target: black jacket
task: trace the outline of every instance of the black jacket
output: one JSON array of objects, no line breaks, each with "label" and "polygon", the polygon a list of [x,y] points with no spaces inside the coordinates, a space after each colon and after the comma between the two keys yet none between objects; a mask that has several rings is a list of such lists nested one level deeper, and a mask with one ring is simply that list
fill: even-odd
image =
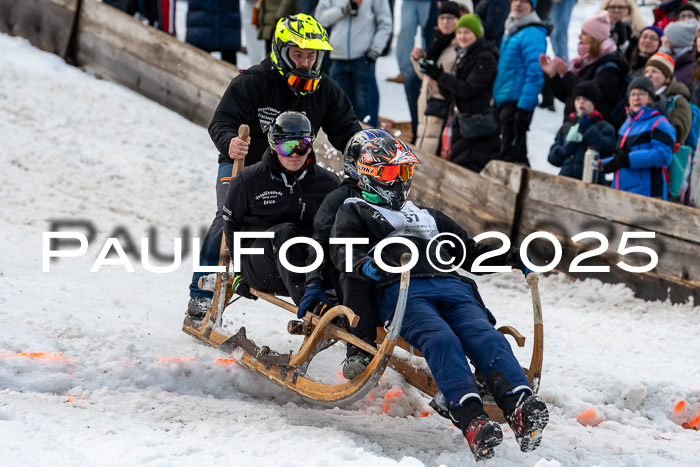
[{"label": "black jacket", "polygon": [[[264,153],[262,162],[244,168],[231,182],[223,208],[224,228],[227,244],[230,250],[233,243],[233,232],[254,231],[264,231],[276,225],[289,222],[297,225],[300,235],[311,236],[314,216],[326,196],[338,186],[338,178],[331,172],[316,165],[313,153],[308,167],[293,174],[283,171],[275,156],[269,149]],[[253,239],[244,239],[240,245],[246,246],[252,243]]]},{"label": "black jacket", "polygon": [[[452,107],[456,106],[459,113],[468,114],[482,114],[489,107],[492,97],[493,86],[496,78],[498,58],[498,51],[493,43],[483,38],[479,38],[466,49],[466,54],[458,56],[453,73],[443,73],[439,76],[438,83],[441,92],[446,98]],[[452,126],[452,136],[451,161],[474,171],[480,171],[491,160],[499,157],[500,142],[497,134],[476,140],[468,140],[464,138],[459,129],[459,125],[455,122]]]},{"label": "black jacket", "polygon": [[[551,146],[548,158],[549,163],[557,167],[561,167],[560,175],[571,177],[581,180],[583,173],[585,154],[588,147],[596,149],[600,154],[601,159],[611,156],[617,140],[617,136],[612,125],[602,120],[600,115],[596,110],[591,116],[591,125],[584,131],[580,132],[583,138],[581,142],[573,144],[574,151],[569,154],[562,153],[562,148],[566,147],[566,137],[572,126],[578,122],[579,118],[574,114],[569,115],[570,120],[564,124],[556,134],[555,143]],[[605,184],[604,174],[600,173],[596,183]]]},{"label": "black jacket", "polygon": [[[380,211],[368,203],[360,200],[344,204],[339,208],[331,233],[332,238],[369,238],[369,244],[352,246],[352,275],[358,278],[368,279],[362,273],[363,265],[374,256],[369,253],[380,241],[396,232],[397,227],[390,222]],[[466,252],[462,251],[461,247],[453,248],[443,244],[440,252],[443,261],[451,257],[467,258],[461,267],[470,272],[474,262],[479,256],[497,248],[483,244],[474,242],[463,229],[448,216],[436,209],[416,207],[423,210],[434,220],[437,233],[453,233],[464,242]],[[438,265],[436,246],[437,242],[432,242],[430,250],[426,255],[429,239],[413,235],[405,236],[417,246],[419,253],[418,263],[411,270],[411,278],[451,277],[472,284],[474,283],[456,272],[443,272],[434,268],[430,263]],[[510,266],[522,270],[526,269],[520,259],[518,249],[512,248],[504,254],[484,260],[482,266]],[[382,250],[382,258],[387,265],[399,267],[401,254],[409,251],[406,246],[393,243]],[[346,250],[344,245],[332,244],[330,248],[332,261],[339,270],[344,271]],[[377,287],[382,288],[400,280],[400,275],[386,273],[386,277],[378,283]],[[407,225],[411,222],[409,216],[405,214]]]},{"label": "black jacket", "polygon": [[575,112],[573,90],[578,83],[591,80],[597,85],[601,96],[600,102],[596,107],[606,121],[611,123],[617,130],[626,119],[625,110],[625,98],[628,84],[626,78],[629,68],[625,58],[618,50],[610,54],[604,56],[583,68],[577,76],[570,71],[561,77],[557,74],[554,78],[550,78],[545,74],[545,78],[550,85],[555,97],[565,103],[564,116],[564,122],[571,113]]},{"label": "black jacket", "polygon": [[340,151],[344,150],[346,143],[356,132],[361,130],[361,126],[346,95],[334,80],[325,74],[316,92],[303,96],[297,96],[288,86],[283,77],[276,69],[268,55],[260,64],[243,71],[231,81],[220,101],[209,126],[209,133],[219,152],[219,162],[232,161],[228,155],[228,150],[231,140],[238,135],[238,127],[242,124],[249,124],[251,141],[249,152],[245,160],[246,166],[259,162],[268,145],[266,133],[272,120],[283,111],[292,110],[305,112],[316,132],[322,128],[333,146]]},{"label": "black jacket", "polygon": [[[306,275],[306,285],[315,280],[321,280],[327,283],[329,278],[325,277],[328,265],[332,264],[328,260],[330,254],[329,247],[329,240],[338,209],[342,206],[346,199],[361,196],[361,190],[358,185],[358,181],[351,178],[345,178],[341,184],[326,197],[315,215],[313,223],[313,234],[312,238],[322,246],[324,254],[322,265],[317,268]],[[316,256],[312,249],[310,249],[307,265],[311,264],[315,261]]]}]

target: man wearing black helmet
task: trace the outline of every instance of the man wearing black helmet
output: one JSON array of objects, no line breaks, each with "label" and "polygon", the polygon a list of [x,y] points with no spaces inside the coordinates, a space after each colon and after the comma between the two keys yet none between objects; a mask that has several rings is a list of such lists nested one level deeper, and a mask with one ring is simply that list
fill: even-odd
[{"label": "man wearing black helmet", "polygon": [[[217,177],[217,213],[203,241],[198,263],[203,266],[214,266],[218,264],[222,228],[221,209],[228,187],[234,159],[245,159],[246,167],[259,162],[268,146],[266,134],[273,119],[286,109],[304,112],[310,120],[314,136],[322,128],[332,145],[342,151],[347,142],[361,127],[343,90],[331,79],[320,71],[327,52],[331,50],[326,31],[312,16],[302,14],[280,19],[276,27],[271,54],[259,64],[241,72],[233,79],[224,93],[209,126],[209,133],[219,152],[219,169]],[[196,272],[192,277],[188,310],[189,316],[203,316],[211,305],[212,292],[199,289],[198,279],[207,273]],[[246,142],[238,138],[238,129],[243,123],[250,126],[250,136]]]},{"label": "man wearing black helmet", "polygon": [[[315,155],[312,147],[314,138],[312,125],[305,114],[289,111],[281,113],[271,124],[268,135],[268,146],[260,162],[244,168],[231,182],[223,207],[224,230],[227,245],[233,257],[234,251],[233,232],[273,232],[274,238],[252,239],[242,239],[241,248],[263,248],[264,255],[241,255],[241,275],[234,282],[235,291],[246,298],[256,298],[248,292],[248,286],[277,295],[290,296],[298,304],[304,293],[305,275],[290,271],[280,263],[279,249],[283,243],[289,239],[301,236],[311,237],[314,216],[327,194],[338,186],[338,179],[334,174],[316,165]],[[287,250],[286,257],[291,264],[301,266],[306,261],[307,249],[305,244],[296,244]]]}]

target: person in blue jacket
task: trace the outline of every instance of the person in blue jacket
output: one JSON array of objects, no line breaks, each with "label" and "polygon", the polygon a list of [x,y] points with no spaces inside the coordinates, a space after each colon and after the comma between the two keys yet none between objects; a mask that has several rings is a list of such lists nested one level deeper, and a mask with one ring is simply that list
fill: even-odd
[{"label": "person in blue jacket", "polygon": [[534,108],[538,103],[538,97],[544,81],[543,72],[538,63],[539,57],[546,49],[546,37],[551,26],[544,24],[535,11],[537,0],[512,0],[510,7],[510,13],[506,20],[505,31],[501,44],[497,75],[494,86],[494,100],[500,111],[501,148],[500,155],[503,160],[528,165],[526,137],[531,121]]},{"label": "person in blue jacket", "polygon": [[[595,82],[591,81],[584,81],[576,86],[573,90],[575,110],[569,116],[568,121],[564,123],[556,135],[554,144],[551,146],[548,161],[553,165],[561,168],[560,175],[582,179],[585,155],[588,148],[596,149],[603,158],[611,155],[616,141],[615,129],[611,124],[605,121],[600,113],[596,109],[601,97],[600,92]],[[599,173],[599,177],[594,183],[605,184],[604,174]]]},{"label": "person in blue jacket", "polygon": [[636,77],[628,87],[628,117],[618,132],[619,138],[614,151],[614,156],[601,160],[602,170],[608,173],[614,173],[613,188],[655,198],[668,199],[666,178],[664,173],[665,169],[672,161],[675,138],[675,129],[664,115],[653,107],[655,93],[653,83],[647,77]]},{"label": "person in blue jacket", "polygon": [[186,22],[187,27],[186,42],[208,52],[219,51],[223,60],[236,65],[236,54],[241,48],[241,21],[238,1],[218,0],[189,0]]}]

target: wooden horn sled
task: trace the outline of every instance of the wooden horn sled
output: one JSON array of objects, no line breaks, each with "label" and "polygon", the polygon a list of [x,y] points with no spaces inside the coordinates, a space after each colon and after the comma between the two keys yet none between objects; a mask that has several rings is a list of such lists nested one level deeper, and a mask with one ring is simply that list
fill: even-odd
[{"label": "wooden horn sled", "polygon": [[[308,401],[326,407],[336,407],[346,405],[361,399],[376,386],[387,366],[402,374],[407,382],[424,393],[432,397],[437,394],[438,388],[429,371],[415,366],[407,358],[394,354],[394,347],[400,347],[413,356],[422,357],[421,353],[399,336],[405,310],[411,272],[407,271],[401,274],[400,291],[392,323],[387,330],[377,327],[377,349],[354,336],[341,326],[334,324],[338,316],[344,316],[351,327],[355,327],[359,319],[348,307],[338,305],[325,312],[321,317],[310,312],[301,320],[293,320],[288,323],[287,330],[291,334],[304,336],[303,343],[296,353],[289,354],[276,352],[265,346],[258,346],[246,336],[246,330],[243,326],[233,335],[226,333],[222,326],[222,314],[234,293],[232,289],[233,275],[229,270],[230,259],[222,238],[222,258],[219,264],[227,267],[227,272],[217,273],[212,306],[201,322],[185,319],[183,331],[203,342],[227,353],[242,352],[242,356],[237,359],[242,366],[265,376],[272,381]],[[327,384],[316,380],[307,374],[308,367],[315,355],[339,341],[352,344],[373,356],[370,363],[362,373],[352,380],[341,384]],[[543,358],[543,321],[538,289],[538,276],[531,272],[527,277],[532,296],[534,320],[534,343],[529,368],[523,368],[534,392],[539,389]],[[250,289],[252,294],[296,315],[296,307],[290,303],[268,293]],[[503,421],[503,415],[491,398],[485,397],[484,406],[492,420]],[[525,337],[512,327],[504,326],[497,329],[504,334],[512,336],[518,346],[525,347]],[[408,261],[408,255],[404,255],[401,262]]]}]

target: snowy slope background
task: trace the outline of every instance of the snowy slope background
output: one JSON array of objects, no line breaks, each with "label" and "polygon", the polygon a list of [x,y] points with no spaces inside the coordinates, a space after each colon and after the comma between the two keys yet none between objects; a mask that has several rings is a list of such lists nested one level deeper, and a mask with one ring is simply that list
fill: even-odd
[{"label": "snowy slope background", "polygon": [[[352,465],[475,465],[460,432],[427,408],[428,400],[389,370],[369,397],[345,408],[323,409],[304,402],[229,361],[219,351],[200,345],[180,330],[187,299],[192,257],[189,253],[173,273],[157,274],[144,270],[137,256],[128,256],[136,272],[128,273],[123,266],[104,265],[95,273],[89,272],[107,238],[122,228],[138,253],[140,239],[156,228],[160,253],[172,256],[174,239],[208,226],[213,211],[216,152],[205,129],[131,91],[68,66],[57,57],[32,48],[25,40],[0,35],[0,232],[0,319],[0,453],[2,465],[192,465],[206,462],[239,466]],[[594,280],[572,282],[558,275],[540,279],[545,328],[545,356],[541,392],[550,407],[551,421],[539,450],[525,455],[519,451],[508,428],[496,458],[483,465],[619,465],[624,466],[699,465],[700,432],[682,428],[682,423],[696,423],[700,408],[700,306],[641,301],[622,285],[606,285]],[[532,337],[532,314],[528,287],[519,272],[480,278],[480,292],[501,323],[512,325]],[[298,346],[298,339],[284,331],[291,315],[266,304],[240,300],[223,317],[230,332],[245,324],[254,340],[285,352]],[[85,256],[52,261],[49,273],[42,272],[42,234],[54,219],[90,221],[96,232]],[[537,110],[530,139],[532,165],[552,172],[545,155],[560,121],[560,114]],[[393,59],[381,61],[382,115],[405,121],[401,87],[382,81],[397,71]],[[341,381],[338,373],[345,350],[338,346],[322,354],[312,368],[327,381]],[[581,0],[575,11],[570,32],[574,47],[579,25],[597,6]],[[530,356],[530,342],[516,353],[524,363]]]}]

